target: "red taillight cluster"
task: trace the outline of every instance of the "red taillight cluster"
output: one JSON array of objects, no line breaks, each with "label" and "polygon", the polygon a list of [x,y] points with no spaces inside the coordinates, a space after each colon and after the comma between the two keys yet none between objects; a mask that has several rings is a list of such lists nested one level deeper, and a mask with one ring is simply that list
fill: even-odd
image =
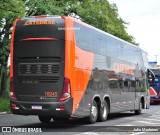
[{"label": "red taillight cluster", "polygon": [[67,100],[71,97],[70,88],[70,80],[67,78],[65,78],[64,81],[64,83],[61,97],[59,98],[59,102],[61,102]]},{"label": "red taillight cluster", "polygon": [[60,108],[60,111],[64,111],[64,106],[62,105],[58,108]]},{"label": "red taillight cluster", "polygon": [[65,16],[61,16],[62,19],[65,19]]},{"label": "red taillight cluster", "polygon": [[10,94],[12,99],[16,100],[17,99],[14,92],[13,79],[13,77],[10,77]]}]

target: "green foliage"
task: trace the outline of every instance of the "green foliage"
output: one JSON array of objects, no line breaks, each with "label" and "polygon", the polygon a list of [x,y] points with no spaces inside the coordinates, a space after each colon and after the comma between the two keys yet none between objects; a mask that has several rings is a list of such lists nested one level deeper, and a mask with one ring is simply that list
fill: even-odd
[{"label": "green foliage", "polygon": [[29,0],[25,3],[26,7],[26,15],[29,16],[44,15],[48,14],[49,15],[62,15],[64,14],[65,6],[65,2],[66,4],[65,0],[44,0],[46,1],[42,0]]},{"label": "green foliage", "polygon": [[146,92],[147,88],[148,87],[139,87],[141,88],[136,88],[136,92]]},{"label": "green foliage", "polygon": [[10,110],[10,100],[8,99],[0,98],[0,112],[5,112],[3,111],[9,112]]},{"label": "green foliage", "polygon": [[75,9],[77,14],[81,17],[80,18],[87,23],[107,32],[118,37],[136,45],[138,45],[139,44],[135,43],[134,38],[126,32],[126,26],[124,26],[128,24],[123,19],[119,17],[118,12],[118,10],[115,4],[109,4],[109,2],[105,0],[86,0],[79,3]]},{"label": "green foliage", "polygon": [[2,2],[1,0],[0,13],[0,17],[1,17],[0,19],[5,18],[7,21],[8,19],[12,22],[9,23],[13,23],[13,20],[11,19],[14,19],[18,17],[24,16],[25,12],[25,8],[24,3],[22,0],[3,0]]},{"label": "green foliage", "polygon": [[6,87],[5,98],[9,99],[10,97],[10,78],[8,78],[6,83]]},{"label": "green foliage", "polygon": [[0,85],[0,96],[2,96],[5,92],[6,80],[8,75],[7,74],[7,64],[9,55],[10,43],[11,33],[11,29],[13,25],[13,22],[16,18],[21,17],[25,15],[25,8],[24,1],[20,0],[2,0],[0,4],[1,5],[0,8],[0,42],[0,77],[1,77],[0,79],[2,83]]}]

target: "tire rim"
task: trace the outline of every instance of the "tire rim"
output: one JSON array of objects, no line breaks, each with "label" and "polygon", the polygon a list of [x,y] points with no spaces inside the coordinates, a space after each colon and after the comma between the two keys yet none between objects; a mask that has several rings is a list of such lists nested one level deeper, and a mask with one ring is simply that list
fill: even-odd
[{"label": "tire rim", "polygon": [[140,103],[140,110],[142,110],[142,103]]},{"label": "tire rim", "polygon": [[103,116],[102,114],[103,118],[106,118],[107,114],[107,109],[105,105],[103,107]]},{"label": "tire rim", "polygon": [[92,106],[91,113],[93,118],[96,118],[97,116],[97,110],[96,106]]}]

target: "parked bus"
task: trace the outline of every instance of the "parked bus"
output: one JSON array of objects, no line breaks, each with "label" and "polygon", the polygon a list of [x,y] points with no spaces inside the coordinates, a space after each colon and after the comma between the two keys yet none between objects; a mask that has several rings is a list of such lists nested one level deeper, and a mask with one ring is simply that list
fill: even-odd
[{"label": "parked bus", "polygon": [[90,123],[94,123],[97,121],[105,121],[109,113],[115,113],[125,111],[134,111],[136,115],[141,113],[142,108],[145,108],[146,100],[145,95],[148,88],[147,71],[148,62],[146,53],[138,47],[96,28],[76,19],[70,17],[42,16],[34,16],[15,20],[12,33],[11,52],[10,79],[11,101],[11,110],[13,114],[26,115],[37,115],[42,123],[48,123],[52,118],[54,121],[67,120],[72,117],[81,118],[86,118]]},{"label": "parked bus", "polygon": [[149,81],[150,87],[150,102],[153,103],[160,102],[160,70],[158,69],[151,69],[152,73],[153,72],[155,76],[154,82],[151,76],[150,77]]}]

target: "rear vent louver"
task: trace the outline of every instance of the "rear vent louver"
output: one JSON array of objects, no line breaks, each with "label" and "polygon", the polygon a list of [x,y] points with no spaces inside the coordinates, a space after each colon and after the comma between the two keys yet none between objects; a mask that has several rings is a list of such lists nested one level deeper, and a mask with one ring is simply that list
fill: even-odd
[{"label": "rear vent louver", "polygon": [[33,63],[29,62],[18,63],[18,77],[22,79],[25,83],[25,80],[29,80],[41,82],[58,82],[60,74],[60,58],[59,60],[53,61],[51,63],[51,59],[49,62],[44,62],[44,59],[43,62],[40,60]]}]

